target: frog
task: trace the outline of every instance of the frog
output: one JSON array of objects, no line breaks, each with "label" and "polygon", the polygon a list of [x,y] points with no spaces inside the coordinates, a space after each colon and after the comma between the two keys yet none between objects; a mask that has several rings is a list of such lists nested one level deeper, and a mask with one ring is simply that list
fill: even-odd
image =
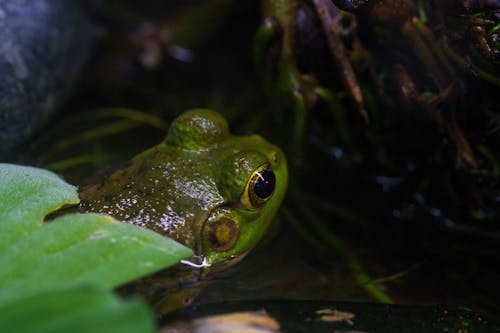
[{"label": "frog", "polygon": [[286,158],[283,151],[257,134],[238,136],[230,134],[227,120],[217,112],[209,109],[190,109],[174,119],[164,140],[157,145],[135,156],[123,167],[96,182],[83,186],[79,192],[80,199],[79,210],[110,215],[121,221],[149,229],[175,240],[193,250],[194,256],[173,269],[169,269],[139,281],[127,289],[144,295],[151,300],[159,312],[165,313],[190,303],[199,291],[200,282],[211,274],[225,270],[240,261],[258,242],[266,233],[278,210],[286,192],[288,173]]}]

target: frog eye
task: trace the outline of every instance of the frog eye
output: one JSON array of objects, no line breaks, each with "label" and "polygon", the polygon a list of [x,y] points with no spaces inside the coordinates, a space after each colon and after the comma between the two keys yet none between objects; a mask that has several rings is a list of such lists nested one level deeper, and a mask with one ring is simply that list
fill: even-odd
[{"label": "frog eye", "polygon": [[255,170],[248,180],[246,184],[243,192],[241,198],[242,203],[247,207],[251,209],[254,209],[262,207],[272,195],[274,191],[275,187],[275,181],[276,181],[274,172],[270,169],[268,164],[263,165]]},{"label": "frog eye", "polygon": [[221,217],[215,221],[210,223],[208,230],[208,237],[211,247],[215,250],[219,252],[227,251],[233,247],[238,237],[238,228],[237,223],[233,220],[229,218],[225,217]]}]

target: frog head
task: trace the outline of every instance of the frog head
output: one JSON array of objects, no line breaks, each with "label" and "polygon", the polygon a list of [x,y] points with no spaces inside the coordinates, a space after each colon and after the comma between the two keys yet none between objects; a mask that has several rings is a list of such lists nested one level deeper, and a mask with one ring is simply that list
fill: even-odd
[{"label": "frog head", "polygon": [[188,173],[198,175],[188,180],[204,185],[197,188],[202,190],[194,195],[204,197],[206,204],[193,206],[205,206],[197,219],[193,220],[193,231],[197,234],[194,246],[195,251],[212,270],[221,269],[241,259],[262,238],[275,215],[284,197],[287,185],[287,166],[284,154],[281,150],[258,135],[240,136],[230,135],[226,120],[219,114],[211,110],[195,109],[182,114],[173,122],[165,142],[169,146],[179,148],[189,155],[189,152],[196,154],[197,159],[187,158],[192,162]]}]

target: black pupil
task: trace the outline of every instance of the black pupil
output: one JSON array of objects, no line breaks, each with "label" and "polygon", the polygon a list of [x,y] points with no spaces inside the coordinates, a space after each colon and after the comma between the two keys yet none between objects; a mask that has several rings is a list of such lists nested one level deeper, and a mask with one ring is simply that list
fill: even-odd
[{"label": "black pupil", "polygon": [[257,178],[255,182],[254,191],[257,196],[263,199],[267,198],[273,193],[275,186],[275,176],[273,171],[265,170],[257,174]]}]

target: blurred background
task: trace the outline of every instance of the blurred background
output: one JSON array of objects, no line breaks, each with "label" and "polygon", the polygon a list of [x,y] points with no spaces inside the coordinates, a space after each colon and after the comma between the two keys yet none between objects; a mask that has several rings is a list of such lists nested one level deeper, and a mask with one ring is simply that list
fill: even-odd
[{"label": "blurred background", "polygon": [[[80,184],[100,170],[115,166],[163,140],[172,118],[193,107],[213,108],[225,115],[234,134],[259,133],[285,150],[290,166],[290,188],[278,218],[267,238],[240,264],[208,281],[197,303],[259,299],[298,299],[423,304],[461,307],[498,317],[500,221],[500,108],[498,98],[500,83],[500,6],[494,1],[373,1],[355,6],[349,1],[252,1],[248,0],[160,1],[89,1],[73,2],[36,0],[36,12],[41,17],[33,23],[33,14],[4,5],[3,28],[25,34],[25,43],[13,48],[6,32],[3,38],[0,65],[9,64],[2,79],[1,161],[31,164],[54,170],[72,184]],[[25,57],[26,76],[14,51],[29,48],[31,57]],[[14,88],[10,76],[24,78],[25,88]],[[23,32],[15,27],[27,20],[31,22]],[[73,14],[67,21],[61,13]]]}]

